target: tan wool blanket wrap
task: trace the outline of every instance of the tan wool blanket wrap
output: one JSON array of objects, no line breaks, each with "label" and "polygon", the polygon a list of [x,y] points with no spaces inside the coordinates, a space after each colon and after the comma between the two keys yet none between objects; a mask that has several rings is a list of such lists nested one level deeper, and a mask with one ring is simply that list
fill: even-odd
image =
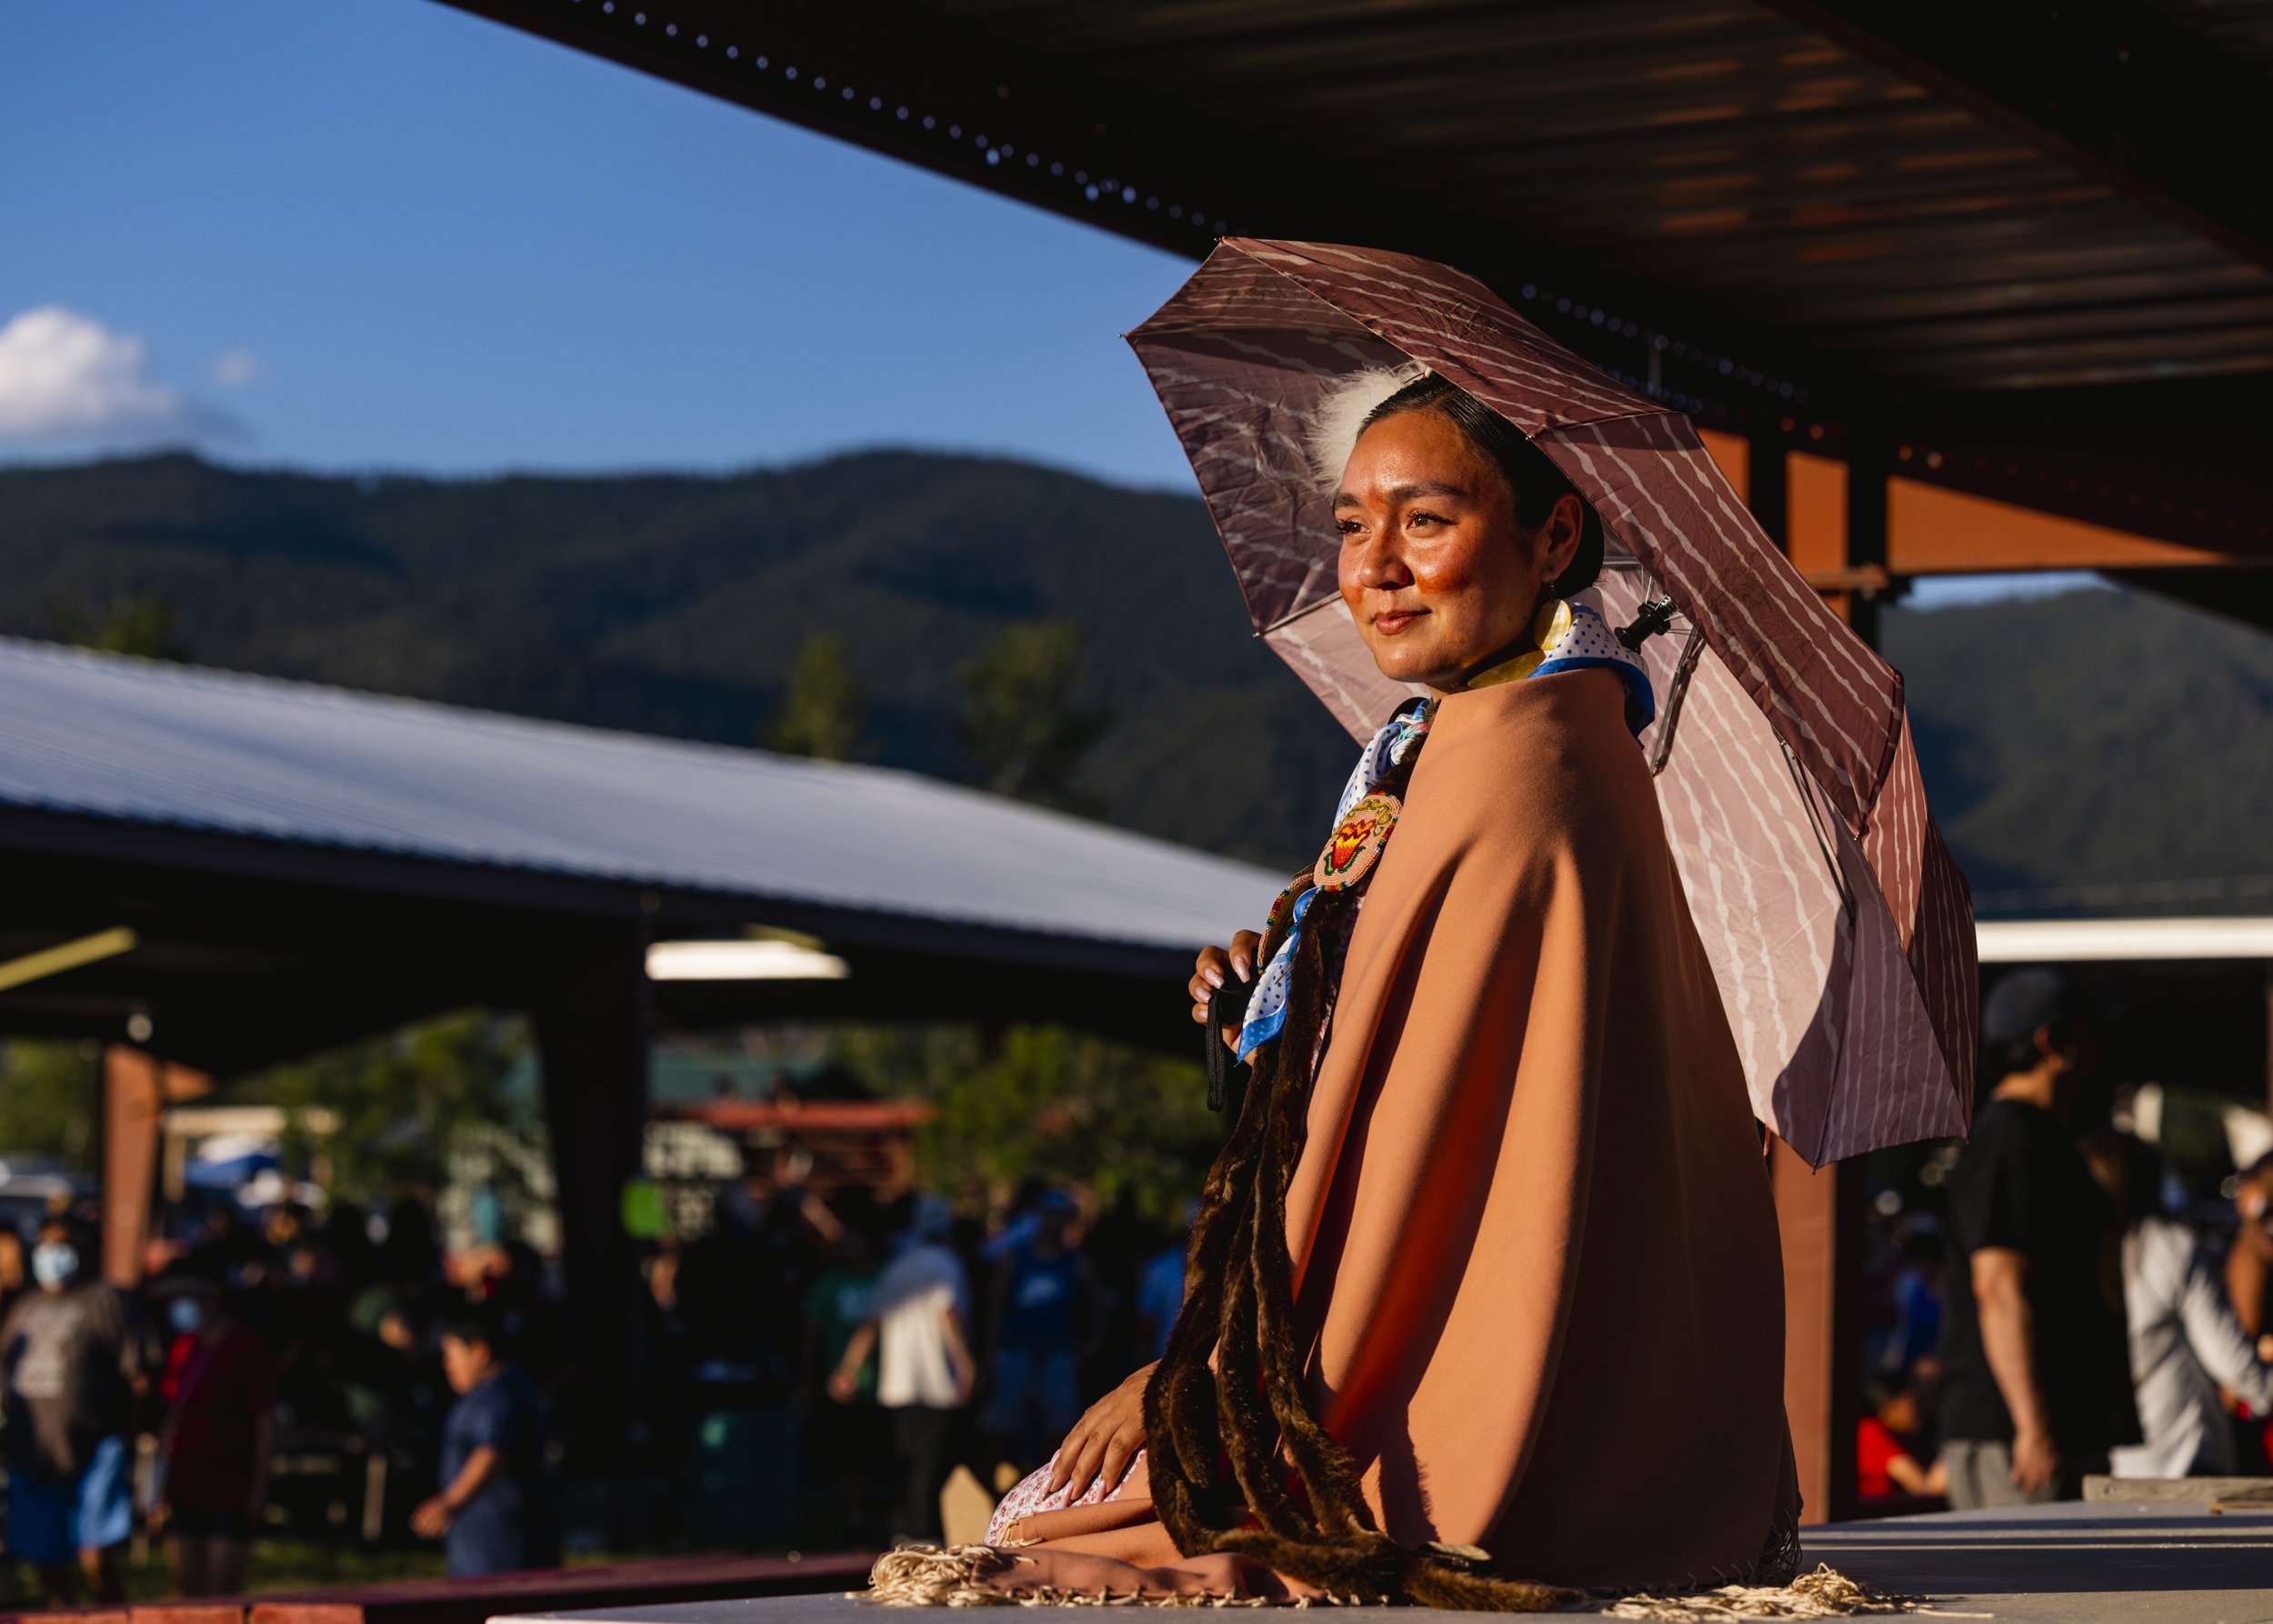
[{"label": "tan wool blanket wrap", "polygon": [[[1623,688],[1607,671],[1586,670],[1463,693],[1442,701],[1352,936],[1286,1216],[1313,1404],[1327,1431],[1354,1456],[1377,1526],[1401,1543],[1480,1545],[1507,1578],[1585,1588],[1701,1585],[1743,1575],[1794,1507],[1782,1398],[1783,1307],[1776,1218],[1737,1055],[1666,841],[1653,784],[1623,717]],[[1301,1590],[1247,1557],[1182,1558],[1151,1514],[1140,1468],[1113,1501],[1028,1516],[1007,1532],[1013,1560],[987,1582],[1001,1588],[1287,1598]]]}]

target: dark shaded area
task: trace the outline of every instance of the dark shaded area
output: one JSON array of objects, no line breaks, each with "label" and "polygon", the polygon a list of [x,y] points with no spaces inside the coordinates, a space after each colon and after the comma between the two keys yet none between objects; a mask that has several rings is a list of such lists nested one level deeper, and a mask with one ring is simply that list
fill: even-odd
[{"label": "dark shaded area", "polygon": [[[0,813],[1,870],[15,906],[0,955],[85,934],[89,920],[131,920],[143,940],[135,952],[15,989],[0,998],[0,1019],[10,1033],[128,1039],[135,1013],[152,1018],[168,1058],[225,1076],[284,1060],[444,1009],[474,1005],[521,1009],[552,996],[561,976],[580,971],[596,932],[665,938],[736,927],[750,900],[669,891],[107,822]],[[767,901],[767,917],[824,937],[852,967],[846,980],[657,983],[652,1017],[664,1031],[785,1019],[1059,1020],[1181,1057],[1195,1049],[1179,990],[1190,961],[1186,951]]]}]

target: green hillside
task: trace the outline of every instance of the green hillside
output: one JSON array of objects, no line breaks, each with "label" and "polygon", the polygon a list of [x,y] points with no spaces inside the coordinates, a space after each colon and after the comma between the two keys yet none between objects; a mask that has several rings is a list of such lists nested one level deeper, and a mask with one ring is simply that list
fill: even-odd
[{"label": "green hillside", "polygon": [[2102,590],[1886,617],[1885,652],[1905,673],[1928,785],[1945,833],[1974,886],[1982,913],[2267,911],[2273,908],[2273,637],[2145,595]]},{"label": "green hillside", "polygon": [[[183,456],[0,472],[0,632],[52,638],[100,623],[134,598],[161,597],[175,608],[174,641],[196,662],[619,727],[750,744],[777,708],[791,660],[811,633],[835,630],[866,696],[871,757],[955,778],[979,776],[959,744],[957,669],[1007,624],[1061,615],[1082,627],[1086,704],[1112,716],[1077,787],[1115,822],[1284,867],[1307,857],[1350,757],[1347,739],[1255,638],[1200,505],[1005,461],[878,451],[723,476],[353,478],[230,470]],[[1930,787],[1952,845],[1989,906],[2007,911],[2074,904],[2156,908],[2263,907],[2272,895],[2273,640],[2150,599],[2098,592],[1887,617],[1887,652],[1907,671]]]},{"label": "green hillside", "polygon": [[1116,822],[1287,867],[1307,856],[1347,767],[1348,739],[1254,637],[1213,529],[1195,499],[1128,490],[1008,461],[880,452],[726,476],[511,477],[480,481],[333,477],[224,469],[185,456],[0,472],[0,632],[50,637],[100,621],[131,597],[157,595],[174,606],[178,647],[198,663],[631,729],[750,745],[779,704],[789,663],[810,633],[834,629],[866,696],[870,757],[945,777],[977,778],[958,741],[958,668],[1006,624],[1056,614],[1083,628],[1087,704],[1105,707],[1115,721],[1087,758],[1079,787]]}]

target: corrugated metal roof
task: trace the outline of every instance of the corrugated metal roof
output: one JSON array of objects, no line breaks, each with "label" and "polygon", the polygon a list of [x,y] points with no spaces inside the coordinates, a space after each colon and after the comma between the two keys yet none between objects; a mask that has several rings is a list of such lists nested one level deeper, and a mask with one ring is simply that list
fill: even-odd
[{"label": "corrugated metal roof", "polygon": [[611,732],[0,638],[0,806],[475,865],[1150,947],[1191,947],[1260,921],[1282,878],[1247,865],[901,771]]}]

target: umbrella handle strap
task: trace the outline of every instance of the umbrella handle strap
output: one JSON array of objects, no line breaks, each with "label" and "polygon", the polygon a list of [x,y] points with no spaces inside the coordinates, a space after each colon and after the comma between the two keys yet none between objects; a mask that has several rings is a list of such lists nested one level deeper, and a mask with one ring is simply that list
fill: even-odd
[{"label": "umbrella handle strap", "polygon": [[1207,1007],[1208,1018],[1206,1035],[1207,1104],[1211,1112],[1224,1113],[1228,1106],[1236,1118],[1237,1102],[1232,1098],[1236,1081],[1237,1095],[1245,1096],[1244,1063],[1237,1059],[1231,1047],[1222,1040],[1223,1028],[1241,1026],[1255,984],[1231,977],[1211,994]]}]

